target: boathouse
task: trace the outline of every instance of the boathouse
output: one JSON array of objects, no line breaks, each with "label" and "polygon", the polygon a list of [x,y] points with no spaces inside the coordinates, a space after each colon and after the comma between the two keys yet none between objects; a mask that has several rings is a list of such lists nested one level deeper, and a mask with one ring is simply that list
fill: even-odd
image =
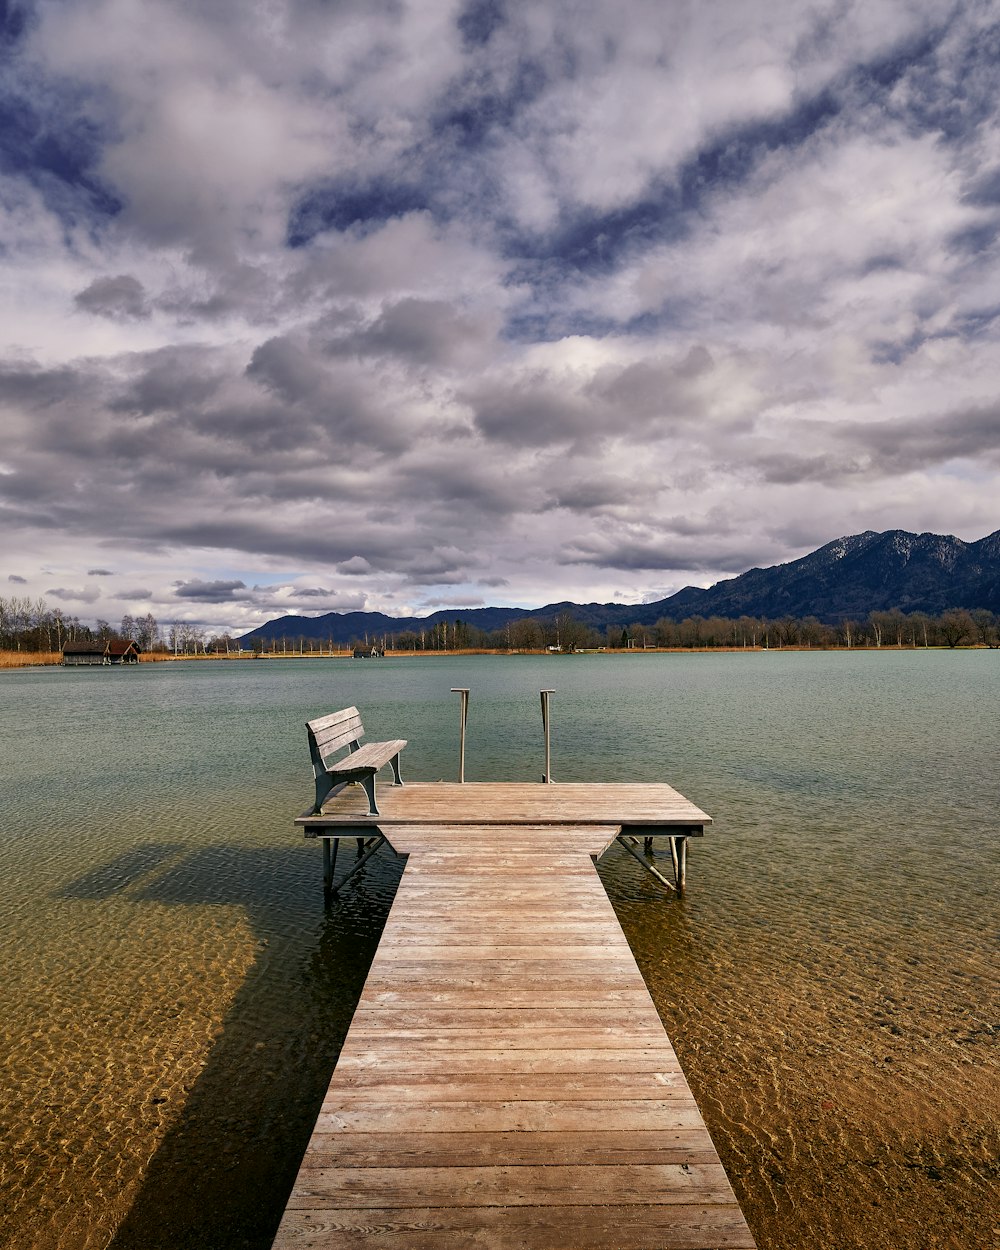
[{"label": "boathouse", "polygon": [[95,666],[129,664],[139,663],[139,648],[134,641],[113,640],[92,642],[69,642],[64,645],[62,662],[64,666]]}]

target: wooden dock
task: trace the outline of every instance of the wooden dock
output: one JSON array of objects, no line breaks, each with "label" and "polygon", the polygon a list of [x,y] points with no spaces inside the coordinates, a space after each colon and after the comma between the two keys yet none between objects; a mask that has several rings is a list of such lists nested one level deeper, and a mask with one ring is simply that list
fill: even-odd
[{"label": "wooden dock", "polygon": [[[754,1247],[753,1240],[593,862],[624,827],[698,832],[709,818],[668,787],[559,785],[519,787],[409,786],[380,790],[378,828],[408,860],[383,935],[274,1244],[275,1250],[448,1250],[475,1246],[527,1250],[699,1250]],[[357,811],[366,801],[345,793],[312,822],[312,832],[327,838],[373,831]]]}]

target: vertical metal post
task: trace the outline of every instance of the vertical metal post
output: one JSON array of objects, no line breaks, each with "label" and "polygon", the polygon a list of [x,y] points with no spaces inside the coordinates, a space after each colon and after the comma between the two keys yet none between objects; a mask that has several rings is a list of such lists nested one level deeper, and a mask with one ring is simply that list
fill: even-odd
[{"label": "vertical metal post", "polygon": [[464,783],[465,779],[464,775],[466,732],[468,713],[469,696],[470,692],[469,688],[452,688],[451,692],[460,694],[460,750],[459,773],[459,782]]},{"label": "vertical metal post", "polygon": [[550,697],[554,690],[546,689],[540,691],[541,707],[545,745],[545,771],[542,778],[543,783],[551,783],[553,779],[551,773],[551,748],[550,725]]},{"label": "vertical metal post", "polygon": [[339,838],[331,838],[326,835],[323,839],[323,869],[324,891],[328,894],[332,893],[333,882],[339,842]]}]

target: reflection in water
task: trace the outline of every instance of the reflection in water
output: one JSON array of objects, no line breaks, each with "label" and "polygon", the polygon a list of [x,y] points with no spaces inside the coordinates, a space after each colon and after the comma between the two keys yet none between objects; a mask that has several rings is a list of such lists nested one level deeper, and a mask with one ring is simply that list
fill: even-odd
[{"label": "reflection in water", "polygon": [[357,702],[373,737],[407,736],[408,777],[455,776],[458,718],[449,687],[472,687],[467,776],[536,778],[544,758],[536,691],[552,686],[556,778],[665,777],[716,817],[716,828],[692,846],[689,898],[678,904],[617,849],[600,864],[603,878],[763,1250],[962,1250],[999,1245],[994,1202],[999,1145],[995,949],[998,718],[996,655],[976,654],[586,657],[142,667],[137,673],[33,672],[0,675],[0,828],[0,1194],[0,1239],[19,1250],[268,1248],[403,868],[388,848],[378,852],[331,909],[323,909],[318,849],[290,826],[311,793],[303,721],[333,708]]},{"label": "reflection in water", "polygon": [[183,1100],[183,1110],[160,1144],[138,1193],[111,1243],[113,1250],[164,1250],[188,1244],[210,1247],[269,1245],[372,959],[402,863],[383,862],[316,926],[304,916],[289,915],[275,889],[288,862],[288,852],[248,853],[237,848],[213,847],[197,852],[152,883],[136,900],[195,907],[242,900],[259,951],[223,1020],[206,1063]]}]

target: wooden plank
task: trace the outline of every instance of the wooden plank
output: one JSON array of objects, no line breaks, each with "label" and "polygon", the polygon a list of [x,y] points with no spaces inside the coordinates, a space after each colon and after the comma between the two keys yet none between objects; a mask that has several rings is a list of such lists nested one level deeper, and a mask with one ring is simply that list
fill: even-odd
[{"label": "wooden plank", "polygon": [[[627,1007],[645,1005],[645,992],[639,989],[597,988],[587,987],[574,991],[550,989],[541,990],[517,987],[506,992],[502,999],[507,1008],[546,1006],[582,1007],[611,1006]],[[376,989],[366,996],[367,1005],[404,1006],[420,1006],[493,1007],[497,1001],[497,994],[492,986],[480,987],[474,986],[428,989],[425,984],[415,984],[404,988]]]},{"label": "wooden plank", "polygon": [[[462,965],[450,973],[448,964],[421,965],[418,970],[409,969],[406,974],[414,986],[456,990],[465,988],[476,989],[492,986],[498,996],[510,990],[528,989],[540,992],[548,987],[554,990],[572,990],[592,987],[596,981],[592,965],[586,965],[581,972],[560,971],[560,964],[539,962],[534,967],[548,971],[538,971],[528,980],[517,968],[501,969],[496,965],[482,964],[485,970],[472,977]],[[369,974],[369,982],[373,989],[386,989],[398,986],[399,982],[390,972],[395,965],[385,964]],[[615,974],[620,986],[638,990],[645,987],[641,975],[637,973],[631,975]]]},{"label": "wooden plank", "polygon": [[330,713],[307,722],[308,728],[316,735],[331,731],[353,729],[362,730],[360,713],[356,707],[350,707]]},{"label": "wooden plank", "polygon": [[[490,979],[506,977],[525,982],[535,979],[561,980],[561,968],[581,976],[621,978],[620,983],[641,986],[643,982],[637,968],[622,957],[569,959],[560,964],[540,958],[505,958],[498,955],[495,959],[483,958],[461,962],[454,966],[462,977]],[[445,970],[452,965],[447,961],[425,961],[414,958],[380,961],[378,971],[380,978],[394,974],[400,978],[418,975],[430,969]]]},{"label": "wooden plank", "polygon": [[525,1102],[498,1099],[492,1102],[460,1103],[443,1102],[395,1107],[387,1105],[351,1106],[320,1112],[315,1125],[320,1132],[354,1131],[432,1132],[438,1128],[450,1131],[536,1131],[583,1130],[589,1127],[621,1131],[668,1129],[697,1127],[702,1121],[693,1097],[660,1102],[639,1099],[565,1100],[550,1099]]},{"label": "wooden plank", "polygon": [[622,961],[621,947],[617,945],[515,945],[511,944],[483,945],[467,945],[456,943],[441,946],[427,944],[416,947],[405,939],[398,942],[390,942],[384,951],[380,947],[379,954],[382,962],[414,962],[417,957],[421,963],[436,962],[462,962],[486,959],[537,961],[557,960],[561,962],[578,959]]},{"label": "wooden plank", "polygon": [[515,1073],[544,1072],[598,1073],[628,1070],[658,1070],[675,1058],[664,1037],[660,1042],[638,1046],[616,1047],[593,1047],[584,1038],[581,1045],[556,1049],[546,1046],[527,1046],[515,1049],[480,1045],[474,1048],[452,1044],[442,1048],[427,1048],[396,1051],[374,1050],[367,1046],[345,1047],[337,1061],[337,1072],[346,1083],[352,1072],[385,1070],[394,1073],[449,1073],[460,1079],[462,1075],[489,1072],[499,1075]]},{"label": "wooden plank", "polygon": [[448,1039],[475,1029],[480,1033],[498,1031],[602,1030],[620,1036],[659,1035],[661,1024],[656,1014],[645,1009],[626,1009],[604,1006],[592,1008],[533,1006],[519,1008],[497,1007],[430,1007],[397,1005],[392,1007],[380,1006],[360,1009],[354,1018],[360,1036],[383,1031],[438,1033]]},{"label": "wooden plank", "polygon": [[[552,941],[568,944],[575,943],[612,948],[629,946],[623,935],[594,930],[593,924],[585,923],[522,919],[514,917],[498,917],[491,924],[493,942],[519,944],[530,940],[536,944]],[[483,940],[483,926],[472,918],[446,915],[431,920],[414,918],[406,923],[386,924],[381,941],[407,941],[414,945],[439,945],[444,937],[449,941]]]},{"label": "wooden plank", "polygon": [[[630,1066],[611,1071],[584,1066],[580,1070],[568,1065],[550,1070],[511,1069],[502,1084],[503,1094],[520,1098],[549,1098],[563,1096],[599,1098],[609,1091],[614,1091],[614,1096],[669,1097],[671,1089],[688,1090],[681,1067],[672,1050],[640,1052],[630,1048],[629,1055],[646,1054],[656,1058],[641,1062],[638,1070]],[[440,1069],[422,1070],[418,1062],[414,1071],[405,1063],[374,1070],[362,1067],[343,1072],[335,1088],[346,1093],[356,1090],[380,1091],[377,1097],[384,1098],[389,1087],[398,1087],[413,1091],[414,1097],[425,1098],[428,1091],[447,1091],[448,1097],[454,1097],[457,1088],[495,1097],[498,1085],[494,1071]]]},{"label": "wooden plank", "polygon": [[376,1043],[385,1054],[403,1055],[428,1051],[469,1048],[472,1043],[490,1050],[547,1049],[553,1050],[602,1049],[624,1049],[630,1039],[641,1045],[657,1041],[656,1029],[615,1028],[611,1025],[584,1029],[530,1028],[489,1029],[459,1028],[437,1033],[431,1030],[399,1029],[382,1031],[377,1028],[358,1030],[352,1041],[352,1046],[369,1048]]},{"label": "wooden plank", "polygon": [[694,1128],[667,1130],[619,1132],[601,1130],[525,1133],[521,1132],[345,1133],[314,1133],[303,1162],[316,1167],[371,1167],[448,1166],[458,1157],[468,1165],[618,1165],[632,1163],[714,1163],[718,1159],[706,1128],[702,1125]]},{"label": "wooden plank", "polygon": [[755,1244],[738,1208],[720,1204],[713,1207],[650,1205],[582,1205],[574,1207],[469,1208],[440,1207],[374,1212],[367,1210],[304,1209],[286,1212],[274,1246],[291,1250],[424,1250],[467,1250],[477,1245],[497,1250],[667,1250],[754,1250]]},{"label": "wooden plank", "polygon": [[307,723],[307,728],[312,735],[321,754],[326,755],[345,746],[363,736],[364,731],[360,715],[356,708],[352,707],[323,716]]},{"label": "wooden plank", "polygon": [[[632,1072],[512,1074],[504,1081],[503,1090],[506,1099],[520,1101],[597,1101],[610,1098],[669,1100],[678,1097],[689,1098],[690,1094],[680,1080],[680,1067],[638,1074]],[[357,1074],[340,1084],[327,1110],[371,1103],[374,1091],[379,1099],[391,1101],[395,1105],[446,1101],[476,1102],[497,1100],[496,1077],[489,1074],[460,1076],[451,1073],[419,1074],[396,1071],[384,1073],[382,1080],[373,1080],[370,1073]]]},{"label": "wooden plank", "polygon": [[340,760],[326,763],[330,774],[345,775],[353,772],[372,769],[376,771],[390,761],[392,757],[404,749],[407,744],[407,740],[392,740],[384,742],[369,742],[364,744],[356,751]]},{"label": "wooden plank", "polygon": [[354,1167],[310,1167],[306,1176],[297,1181],[288,1204],[290,1208],[338,1207],[343,1209],[436,1206],[465,1207],[500,1206],[579,1206],[581,1192],[592,1202],[609,1201],[650,1205],[711,1204],[731,1202],[731,1193],[721,1164],[684,1164],[566,1165],[532,1166]]}]

